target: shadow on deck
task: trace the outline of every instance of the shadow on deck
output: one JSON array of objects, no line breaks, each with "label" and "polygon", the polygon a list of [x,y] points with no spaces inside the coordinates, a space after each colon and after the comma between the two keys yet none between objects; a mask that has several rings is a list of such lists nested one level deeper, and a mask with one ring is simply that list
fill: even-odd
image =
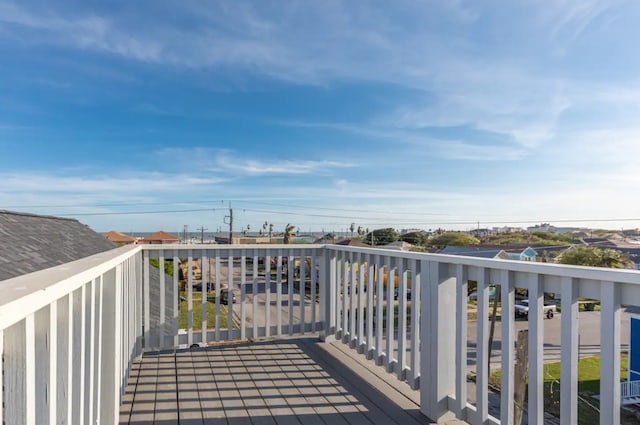
[{"label": "shadow on deck", "polygon": [[134,365],[121,409],[120,424],[253,424],[325,424],[329,425],[350,424],[425,424],[429,420],[419,412],[418,393],[364,359],[360,360],[340,343],[321,343],[314,337],[245,343],[229,344],[199,349],[149,353]]}]

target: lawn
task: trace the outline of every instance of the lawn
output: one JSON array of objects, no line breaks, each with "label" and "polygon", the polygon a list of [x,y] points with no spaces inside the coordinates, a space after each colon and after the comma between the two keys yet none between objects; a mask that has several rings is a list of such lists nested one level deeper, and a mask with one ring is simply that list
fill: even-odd
[{"label": "lawn", "polygon": [[[201,330],[202,326],[202,309],[201,305],[202,299],[202,293],[194,291],[192,295],[193,299],[193,330]],[[188,305],[186,299],[186,291],[180,291],[181,301],[179,307],[179,329],[186,329],[188,325]],[[215,292],[209,292],[207,295],[207,325],[208,329],[215,329]],[[220,329],[228,329],[228,306],[220,303]]]},{"label": "lawn", "polygon": [[[599,424],[599,401],[591,397],[600,393],[600,356],[581,358],[578,364],[578,425],[594,425]],[[544,364],[544,407],[545,411],[557,417],[560,417],[560,362]],[[621,380],[626,380],[627,376],[628,362],[628,355],[624,352],[621,356]],[[621,411],[621,425],[627,425],[638,424],[638,419]],[[500,388],[500,370],[491,373],[490,382],[494,387]]]}]

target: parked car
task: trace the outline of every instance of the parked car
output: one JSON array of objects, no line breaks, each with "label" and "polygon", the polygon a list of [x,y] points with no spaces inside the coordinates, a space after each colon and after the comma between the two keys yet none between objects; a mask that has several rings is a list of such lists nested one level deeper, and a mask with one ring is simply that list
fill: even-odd
[{"label": "parked car", "polygon": [[[515,315],[523,317],[528,317],[529,309],[529,300],[521,300],[514,305]],[[548,319],[552,319],[556,310],[555,304],[545,302],[543,306],[543,313]]]},{"label": "parked car", "polygon": [[220,295],[221,299],[221,303],[228,305],[231,304],[236,303],[237,300],[235,294],[227,288],[223,288],[225,289],[221,289]]}]

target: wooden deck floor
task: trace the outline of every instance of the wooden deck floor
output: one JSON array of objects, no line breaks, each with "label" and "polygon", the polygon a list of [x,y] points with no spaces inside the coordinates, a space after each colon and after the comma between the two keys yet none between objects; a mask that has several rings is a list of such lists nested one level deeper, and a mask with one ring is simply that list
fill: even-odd
[{"label": "wooden deck floor", "polygon": [[368,367],[365,360],[358,362],[340,342],[320,343],[315,337],[235,344],[183,351],[147,354],[134,366],[121,410],[120,424],[230,424],[268,424],[272,425],[305,424],[339,425],[344,424],[422,424],[430,422],[420,412],[416,403],[418,394],[405,385],[386,377],[384,371]]}]

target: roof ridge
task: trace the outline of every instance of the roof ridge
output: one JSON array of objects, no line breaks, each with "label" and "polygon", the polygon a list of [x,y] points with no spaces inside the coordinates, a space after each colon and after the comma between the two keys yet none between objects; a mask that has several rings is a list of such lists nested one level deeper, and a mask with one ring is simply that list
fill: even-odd
[{"label": "roof ridge", "polygon": [[5,214],[22,216],[31,217],[43,218],[47,219],[62,220],[74,221],[79,222],[77,219],[69,217],[61,217],[50,215],[43,215],[31,213],[22,212],[0,209],[0,214]]}]

